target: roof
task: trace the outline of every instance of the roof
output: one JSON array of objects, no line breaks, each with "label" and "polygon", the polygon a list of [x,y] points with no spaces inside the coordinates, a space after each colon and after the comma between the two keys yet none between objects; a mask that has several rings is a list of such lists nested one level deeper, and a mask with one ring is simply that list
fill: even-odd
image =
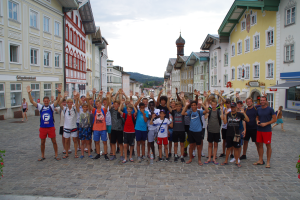
[{"label": "roof", "polygon": [[215,34],[208,34],[200,48],[202,50],[209,50],[212,44],[213,44],[213,40],[218,40],[219,42],[219,35]]},{"label": "roof", "polygon": [[176,40],[176,44],[185,44],[185,41],[182,37],[180,32],[180,35],[178,39]]},{"label": "roof", "polygon": [[269,87],[267,88],[282,89],[288,89],[292,87],[299,86],[300,86],[300,82],[287,82],[280,84]]},{"label": "roof", "polygon": [[169,58],[168,64],[166,69],[168,73],[169,72],[170,73],[171,72],[176,61],[176,58]]},{"label": "roof", "polygon": [[188,56],[179,56],[183,61],[188,61],[186,60],[190,57]]},{"label": "roof", "polygon": [[178,59],[177,57],[176,61],[174,65],[174,68],[179,69],[181,68],[184,63],[188,60],[189,56],[178,56]]},{"label": "roof", "polygon": [[209,57],[210,53],[205,51],[200,51],[202,52],[192,52],[190,56],[188,58],[186,62],[187,65],[189,66],[193,66],[196,62],[197,60],[204,61],[208,61],[209,59]]},{"label": "roof", "polygon": [[78,8],[78,4],[77,0],[58,0],[58,1],[62,6],[64,9],[69,11],[73,10],[77,10]]},{"label": "roof", "polygon": [[96,32],[96,28],[95,23],[91,6],[90,1],[91,0],[82,0],[79,4],[79,11],[81,18],[83,26],[84,26],[85,32],[86,35],[91,34]]},{"label": "roof", "polygon": [[237,24],[238,24],[240,19],[245,11],[249,9],[258,10],[265,11],[263,10],[272,11],[278,11],[278,7],[280,2],[280,0],[263,0],[265,1],[259,0],[235,0],[227,14],[222,23],[218,31],[218,33],[220,36],[220,42],[229,42],[229,37],[231,32],[235,26]]},{"label": "roof", "polygon": [[96,32],[92,34],[92,43],[95,44],[96,44],[100,43],[101,45],[102,41],[102,38],[101,31],[99,26],[96,27]]}]

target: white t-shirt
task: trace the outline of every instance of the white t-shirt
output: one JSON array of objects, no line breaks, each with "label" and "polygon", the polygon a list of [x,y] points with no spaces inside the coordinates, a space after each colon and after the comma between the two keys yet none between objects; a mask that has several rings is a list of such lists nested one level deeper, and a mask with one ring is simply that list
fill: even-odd
[{"label": "white t-shirt", "polygon": [[[157,129],[155,125],[154,124],[152,125],[151,126],[150,121],[151,120],[149,119],[147,123],[148,125],[148,130],[156,130]],[[160,113],[160,110],[158,109],[154,109],[154,112],[158,117]],[[152,117],[151,114],[149,114],[149,117],[151,118]],[[152,112],[148,112],[150,113]]]},{"label": "white t-shirt", "polygon": [[[224,124],[224,121],[222,121],[222,127],[223,129],[227,129],[227,124]],[[224,106],[223,111],[223,115],[224,113],[226,108]],[[231,112],[231,108],[228,108],[228,112]]]},{"label": "white t-shirt", "polygon": [[[203,114],[201,119],[203,124],[203,127],[201,128],[207,128],[207,123],[205,118],[205,114]],[[199,110],[203,110],[201,107],[200,109],[196,109]]]},{"label": "white t-shirt", "polygon": [[75,107],[73,106],[70,110],[68,107],[64,107],[64,110],[62,112],[66,113],[64,115],[64,128],[69,129],[77,128],[77,124],[76,123],[78,115],[78,112],[77,112]]},{"label": "white t-shirt", "polygon": [[[108,108],[105,116],[105,120],[106,124],[107,125],[111,126],[112,124],[111,119],[111,115],[109,110],[109,106]],[[104,110],[106,108],[103,106],[100,107]]]},{"label": "white t-shirt", "polygon": [[170,120],[166,118],[162,120],[159,118],[157,119],[154,121],[153,120],[153,125],[154,123],[157,128],[158,133],[158,137],[160,138],[163,138],[168,137],[168,125],[172,122],[168,121]]}]

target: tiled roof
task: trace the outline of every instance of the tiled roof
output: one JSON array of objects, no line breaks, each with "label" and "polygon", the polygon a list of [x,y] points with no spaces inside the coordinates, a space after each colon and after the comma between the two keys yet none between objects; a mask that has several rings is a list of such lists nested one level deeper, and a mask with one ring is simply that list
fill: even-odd
[{"label": "tiled roof", "polygon": [[188,60],[189,56],[180,56],[184,62]]},{"label": "tiled roof", "polygon": [[194,52],[195,55],[199,57],[209,57],[209,52]]},{"label": "tiled roof", "polygon": [[174,65],[176,61],[176,58],[170,58],[169,61],[170,61],[172,65]]}]

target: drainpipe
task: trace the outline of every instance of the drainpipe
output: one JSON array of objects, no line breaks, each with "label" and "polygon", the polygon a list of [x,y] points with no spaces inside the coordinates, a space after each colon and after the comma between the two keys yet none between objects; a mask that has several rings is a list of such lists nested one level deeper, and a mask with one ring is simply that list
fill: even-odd
[{"label": "drainpipe", "polygon": [[100,79],[100,91],[102,91],[102,78],[103,80],[102,73],[102,64],[101,66],[102,60],[102,49],[101,52],[99,47],[98,46],[99,52],[100,63],[99,61],[100,69],[100,77],[99,75]]},{"label": "drainpipe", "polygon": [[68,91],[66,89],[66,75],[65,60],[65,13],[63,12],[64,13],[63,18],[63,31],[62,29],[63,35],[63,57],[62,55],[63,59],[63,75],[64,79],[63,82],[64,80],[63,86],[64,84],[64,91]]}]

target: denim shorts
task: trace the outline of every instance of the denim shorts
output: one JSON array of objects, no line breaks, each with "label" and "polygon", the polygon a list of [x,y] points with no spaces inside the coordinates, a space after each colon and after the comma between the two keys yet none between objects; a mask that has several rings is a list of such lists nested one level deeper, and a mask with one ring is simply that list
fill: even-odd
[{"label": "denim shorts", "polygon": [[97,142],[100,141],[100,137],[102,141],[107,141],[107,134],[106,130],[98,131],[94,130],[93,140]]}]

